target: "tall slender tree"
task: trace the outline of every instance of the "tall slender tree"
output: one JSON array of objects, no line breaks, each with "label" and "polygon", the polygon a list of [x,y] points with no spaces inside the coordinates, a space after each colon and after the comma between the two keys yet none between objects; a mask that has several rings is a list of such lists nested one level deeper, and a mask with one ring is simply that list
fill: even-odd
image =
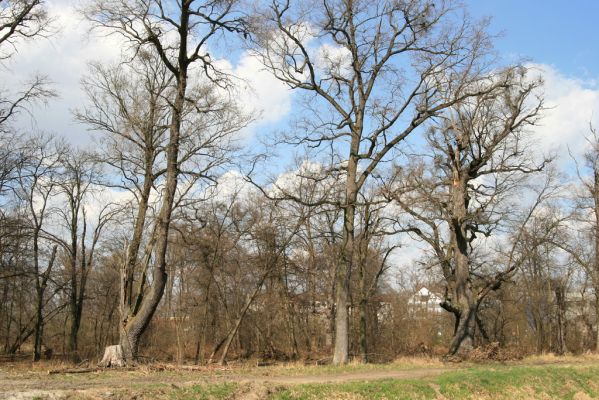
[{"label": "tall slender tree", "polygon": [[[201,1],[189,0],[181,2],[156,0],[129,1],[125,0],[95,0],[90,3],[85,12],[90,21],[103,30],[123,36],[135,56],[148,57],[151,53],[157,69],[162,69],[169,84],[161,99],[167,106],[164,154],[164,179],[160,185],[160,203],[145,256],[146,264],[151,263],[152,282],[150,287],[146,286],[146,274],[142,273],[137,299],[133,302],[122,301],[121,339],[120,345],[127,360],[135,359],[138,353],[139,340],[153,316],[163,295],[167,279],[167,255],[169,231],[174,209],[177,204],[177,193],[181,188],[178,184],[185,171],[196,177],[206,177],[211,168],[222,161],[222,149],[232,133],[241,128],[247,120],[242,116],[237,116],[230,103],[222,100],[222,92],[216,90],[228,86],[227,77],[218,69],[208,52],[208,47],[223,32],[244,32],[244,22],[234,8],[236,1]],[[123,279],[128,279],[131,267],[138,263],[139,244],[132,242],[128,246]],[[143,229],[144,221],[136,220],[136,228]],[[203,157],[202,161],[194,163],[200,153]],[[185,170],[191,163],[193,170]]]},{"label": "tall slender tree", "polygon": [[484,24],[473,24],[452,1],[436,2],[424,0],[401,1],[327,0],[322,2],[308,1],[275,0],[257,21],[254,50],[267,69],[292,89],[303,92],[306,96],[305,118],[301,119],[297,131],[284,138],[286,143],[329,152],[331,162],[322,174],[335,175],[345,183],[344,193],[338,198],[327,202],[341,208],[344,214],[342,227],[343,237],[335,281],[335,341],[333,360],[335,364],[347,363],[350,343],[349,336],[350,277],[354,268],[356,247],[355,235],[356,209],[359,204],[359,194],[369,179],[380,174],[380,170],[395,154],[406,138],[426,122],[457,102],[479,94],[479,89],[471,84],[481,79],[490,47],[488,36],[484,33]]}]

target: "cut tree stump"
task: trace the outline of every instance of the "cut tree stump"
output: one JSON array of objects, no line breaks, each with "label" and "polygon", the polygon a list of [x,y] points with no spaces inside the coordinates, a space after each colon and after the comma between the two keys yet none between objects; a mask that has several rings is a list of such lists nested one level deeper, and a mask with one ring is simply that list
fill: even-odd
[{"label": "cut tree stump", "polygon": [[104,356],[98,365],[100,367],[106,368],[111,367],[122,367],[126,366],[126,362],[123,351],[121,345],[112,345],[105,348]]}]

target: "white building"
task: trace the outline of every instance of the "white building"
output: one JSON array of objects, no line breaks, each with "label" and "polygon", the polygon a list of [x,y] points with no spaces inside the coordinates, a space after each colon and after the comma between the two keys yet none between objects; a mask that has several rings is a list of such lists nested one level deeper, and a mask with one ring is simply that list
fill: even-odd
[{"label": "white building", "polygon": [[408,306],[411,312],[441,313],[444,311],[440,305],[443,300],[441,296],[432,292],[425,287],[423,287],[410,297],[408,301]]}]

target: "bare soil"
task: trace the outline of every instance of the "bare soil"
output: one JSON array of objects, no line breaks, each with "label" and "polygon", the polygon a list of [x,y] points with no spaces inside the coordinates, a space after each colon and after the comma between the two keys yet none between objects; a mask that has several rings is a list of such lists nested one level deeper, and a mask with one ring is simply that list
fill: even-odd
[{"label": "bare soil", "polygon": [[201,371],[107,371],[101,371],[82,374],[49,374],[41,372],[22,372],[15,374],[14,372],[0,371],[0,399],[60,399],[83,398],[121,398],[117,394],[123,390],[140,391],[141,397],[144,388],[154,388],[161,386],[168,388],[180,388],[196,385],[234,382],[251,389],[244,398],[253,398],[261,388],[283,385],[287,386],[291,385],[325,383],[336,383],[354,381],[368,381],[384,379],[416,379],[435,376],[448,371],[455,370],[455,368],[416,368],[407,370],[376,370],[344,373],[330,373],[303,375],[274,375],[268,376],[230,373],[222,375]]},{"label": "bare soil", "polygon": [[[260,399],[266,397],[271,388],[305,384],[340,383],[354,381],[372,381],[384,379],[420,379],[434,377],[446,372],[462,370],[473,365],[465,364],[440,363],[440,361],[414,360],[408,359],[395,364],[339,368],[315,367],[302,368],[279,366],[264,368],[202,368],[197,371],[195,367],[181,368],[174,366],[141,366],[133,370],[113,369],[100,369],[85,373],[55,373],[57,365],[26,364],[0,364],[0,399],[116,399],[169,398],[170,393],[179,389],[185,389],[197,385],[206,386],[225,383],[236,383],[239,387],[235,399]],[[508,363],[508,365],[534,365],[557,364],[566,365],[597,364],[599,357],[594,355],[583,357],[537,357],[518,362]]]}]

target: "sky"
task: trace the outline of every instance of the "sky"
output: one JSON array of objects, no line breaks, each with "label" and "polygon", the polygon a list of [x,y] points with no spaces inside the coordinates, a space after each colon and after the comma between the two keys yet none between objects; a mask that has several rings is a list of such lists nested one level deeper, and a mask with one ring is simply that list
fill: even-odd
[{"label": "sky", "polygon": [[599,122],[599,29],[599,2],[594,0],[573,0],[568,2],[561,0],[467,0],[465,4],[474,18],[491,17],[489,32],[500,35],[495,41],[495,47],[500,56],[509,61],[525,60],[542,70],[545,81],[545,98],[548,109],[537,131],[540,147],[545,151],[555,151],[562,165],[567,164],[568,155],[567,147],[571,148],[573,153],[580,154],[586,144],[584,137],[588,132],[589,121],[596,126]]},{"label": "sky", "polygon": [[[525,61],[545,78],[544,93],[548,109],[537,133],[541,152],[557,151],[563,159],[567,157],[566,145],[578,152],[584,145],[584,139],[590,120],[599,125],[599,23],[599,0],[572,0],[568,2],[553,0],[464,0],[473,18],[491,17],[490,33],[501,35],[494,41],[499,56],[506,61]],[[19,52],[0,72],[0,85],[16,89],[34,73],[47,74],[60,96],[46,105],[36,107],[31,111],[35,118],[23,113],[18,125],[25,130],[36,129],[62,136],[75,145],[89,145],[91,136],[84,127],[73,121],[72,112],[86,101],[80,88],[80,81],[90,61],[109,61],[118,59],[119,47],[115,38],[100,37],[88,34],[88,27],[75,10],[80,0],[51,0],[47,2],[50,13],[61,27],[61,32],[47,40],[41,39],[20,47]],[[241,52],[236,54],[234,60],[224,62],[227,68],[247,81],[252,90],[246,91],[246,103],[261,113],[261,118],[244,133],[250,138],[256,132],[266,133],[280,129],[291,114],[293,107],[293,97],[288,89],[262,69],[258,61]]]},{"label": "sky", "polygon": [[530,59],[534,62],[552,65],[564,75],[585,80],[597,80],[599,76],[599,20],[599,2],[594,0],[575,0],[571,1],[555,0],[468,0],[466,3],[473,17],[491,16],[491,32],[503,35],[495,41],[496,49],[506,57]]},{"label": "sky", "polygon": [[[599,0],[572,0],[568,1],[546,0],[463,0],[473,18],[491,17],[489,32],[499,35],[495,41],[497,53],[505,62],[523,61],[544,77],[545,117],[535,131],[538,145],[534,150],[540,153],[554,152],[558,154],[558,162],[572,172],[568,148],[575,154],[581,154],[585,145],[584,137],[591,121],[599,128]],[[80,88],[80,81],[90,61],[110,62],[119,58],[119,46],[116,39],[89,35],[88,27],[75,10],[80,0],[48,0],[49,12],[62,27],[61,32],[47,40],[37,40],[19,48],[19,53],[0,70],[0,87],[17,90],[32,74],[45,73],[53,83],[60,96],[44,106],[33,107],[31,115],[23,114],[17,125],[25,131],[39,130],[57,135],[78,146],[90,145],[92,136],[85,127],[73,122],[72,111],[84,104],[85,98]],[[257,133],[268,134],[282,129],[292,114],[294,98],[286,87],[264,71],[257,60],[242,51],[234,53],[234,58],[223,62],[224,66],[247,81],[252,90],[246,91],[242,100],[261,113],[261,118],[244,133],[249,140]],[[402,249],[399,263],[404,264],[416,258],[420,252],[417,246],[409,246]],[[240,185],[239,174],[232,171],[226,174],[233,186]]]}]

